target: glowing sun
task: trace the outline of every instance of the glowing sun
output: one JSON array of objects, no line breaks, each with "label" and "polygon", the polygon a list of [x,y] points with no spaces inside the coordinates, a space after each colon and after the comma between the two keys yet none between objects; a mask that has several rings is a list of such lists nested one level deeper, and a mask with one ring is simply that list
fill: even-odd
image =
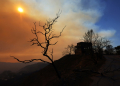
[{"label": "glowing sun", "polygon": [[23,10],[20,6],[18,9],[19,12],[23,12]]}]

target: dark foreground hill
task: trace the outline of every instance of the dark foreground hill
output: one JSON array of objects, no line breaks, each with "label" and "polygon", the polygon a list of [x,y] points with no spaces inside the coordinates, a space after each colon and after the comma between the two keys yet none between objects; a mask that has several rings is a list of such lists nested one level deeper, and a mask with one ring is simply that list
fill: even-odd
[{"label": "dark foreground hill", "polygon": [[[82,56],[71,55],[67,55],[65,56],[60,59],[56,61],[55,60],[55,64],[62,78],[60,81],[59,78],[58,78],[54,69],[51,64],[47,66],[39,71],[35,72],[24,77],[20,80],[15,82],[16,83],[11,83],[11,86],[64,86],[62,85],[69,86],[89,86],[92,81],[92,79],[90,78],[93,74],[92,73],[87,71],[82,72],[79,70],[90,70],[88,69],[95,71],[97,71],[105,61],[105,59],[99,60],[97,65],[94,64],[93,61],[89,55],[87,57],[86,55]],[[10,86],[10,84],[8,85]]]}]

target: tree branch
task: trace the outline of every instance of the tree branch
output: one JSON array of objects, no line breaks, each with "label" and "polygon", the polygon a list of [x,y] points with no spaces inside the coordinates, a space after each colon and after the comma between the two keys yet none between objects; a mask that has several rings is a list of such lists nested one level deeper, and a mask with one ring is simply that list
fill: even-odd
[{"label": "tree branch", "polygon": [[46,35],[44,34],[40,31],[36,32],[38,33],[42,33],[40,34]]},{"label": "tree branch", "polygon": [[53,45],[57,44],[58,41],[53,44],[49,44],[49,45]]},{"label": "tree branch", "polygon": [[51,40],[53,38],[57,38],[61,36],[61,34],[66,26],[65,26],[60,33],[60,35],[58,36],[53,36],[50,38],[48,39]]},{"label": "tree branch", "polygon": [[39,60],[43,62],[49,63],[50,65],[50,62],[45,61],[41,59],[34,59],[21,61],[17,58],[13,56],[9,56],[12,57],[18,61],[24,63],[29,63],[34,61],[35,60]]}]

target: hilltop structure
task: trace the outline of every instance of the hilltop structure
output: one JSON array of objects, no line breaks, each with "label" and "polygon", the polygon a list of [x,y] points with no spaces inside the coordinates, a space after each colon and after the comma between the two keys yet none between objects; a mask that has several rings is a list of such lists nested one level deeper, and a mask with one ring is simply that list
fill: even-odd
[{"label": "hilltop structure", "polygon": [[92,43],[90,42],[80,42],[76,44],[78,45],[74,47],[76,48],[75,51],[75,55],[88,54],[90,54],[92,50]]}]

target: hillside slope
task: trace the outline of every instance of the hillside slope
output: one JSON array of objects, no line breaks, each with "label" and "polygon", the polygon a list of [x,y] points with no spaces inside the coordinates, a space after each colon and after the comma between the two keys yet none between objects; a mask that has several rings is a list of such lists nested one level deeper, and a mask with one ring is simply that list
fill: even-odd
[{"label": "hillside slope", "polygon": [[4,62],[0,62],[0,74],[5,71],[9,71],[7,70],[14,72],[14,73],[21,69],[22,68],[26,66],[38,63],[39,62],[34,62],[26,64],[22,63],[17,62],[19,63],[14,63]]},{"label": "hillside slope", "polygon": [[43,68],[48,65],[47,63],[39,62],[38,63],[30,65],[28,65],[22,68],[18,71],[16,72],[21,73],[31,73],[39,70]]},{"label": "hillside slope", "polygon": [[60,59],[56,61],[55,60],[55,64],[58,70],[61,75],[62,79],[60,81],[58,78],[55,71],[54,70],[54,69],[51,64],[47,66],[39,71],[31,74],[23,78],[22,81],[20,81],[19,85],[17,84],[19,86],[63,86],[63,82],[61,81],[64,81],[65,86],[89,86],[89,84],[93,81],[89,78],[91,75],[91,73],[89,72],[81,72],[78,70],[85,69],[90,69],[96,71],[100,68],[100,66],[106,61],[104,60],[99,60],[97,65],[94,64],[92,58],[91,60],[90,56],[79,56],[71,55],[67,55],[65,56]]}]

